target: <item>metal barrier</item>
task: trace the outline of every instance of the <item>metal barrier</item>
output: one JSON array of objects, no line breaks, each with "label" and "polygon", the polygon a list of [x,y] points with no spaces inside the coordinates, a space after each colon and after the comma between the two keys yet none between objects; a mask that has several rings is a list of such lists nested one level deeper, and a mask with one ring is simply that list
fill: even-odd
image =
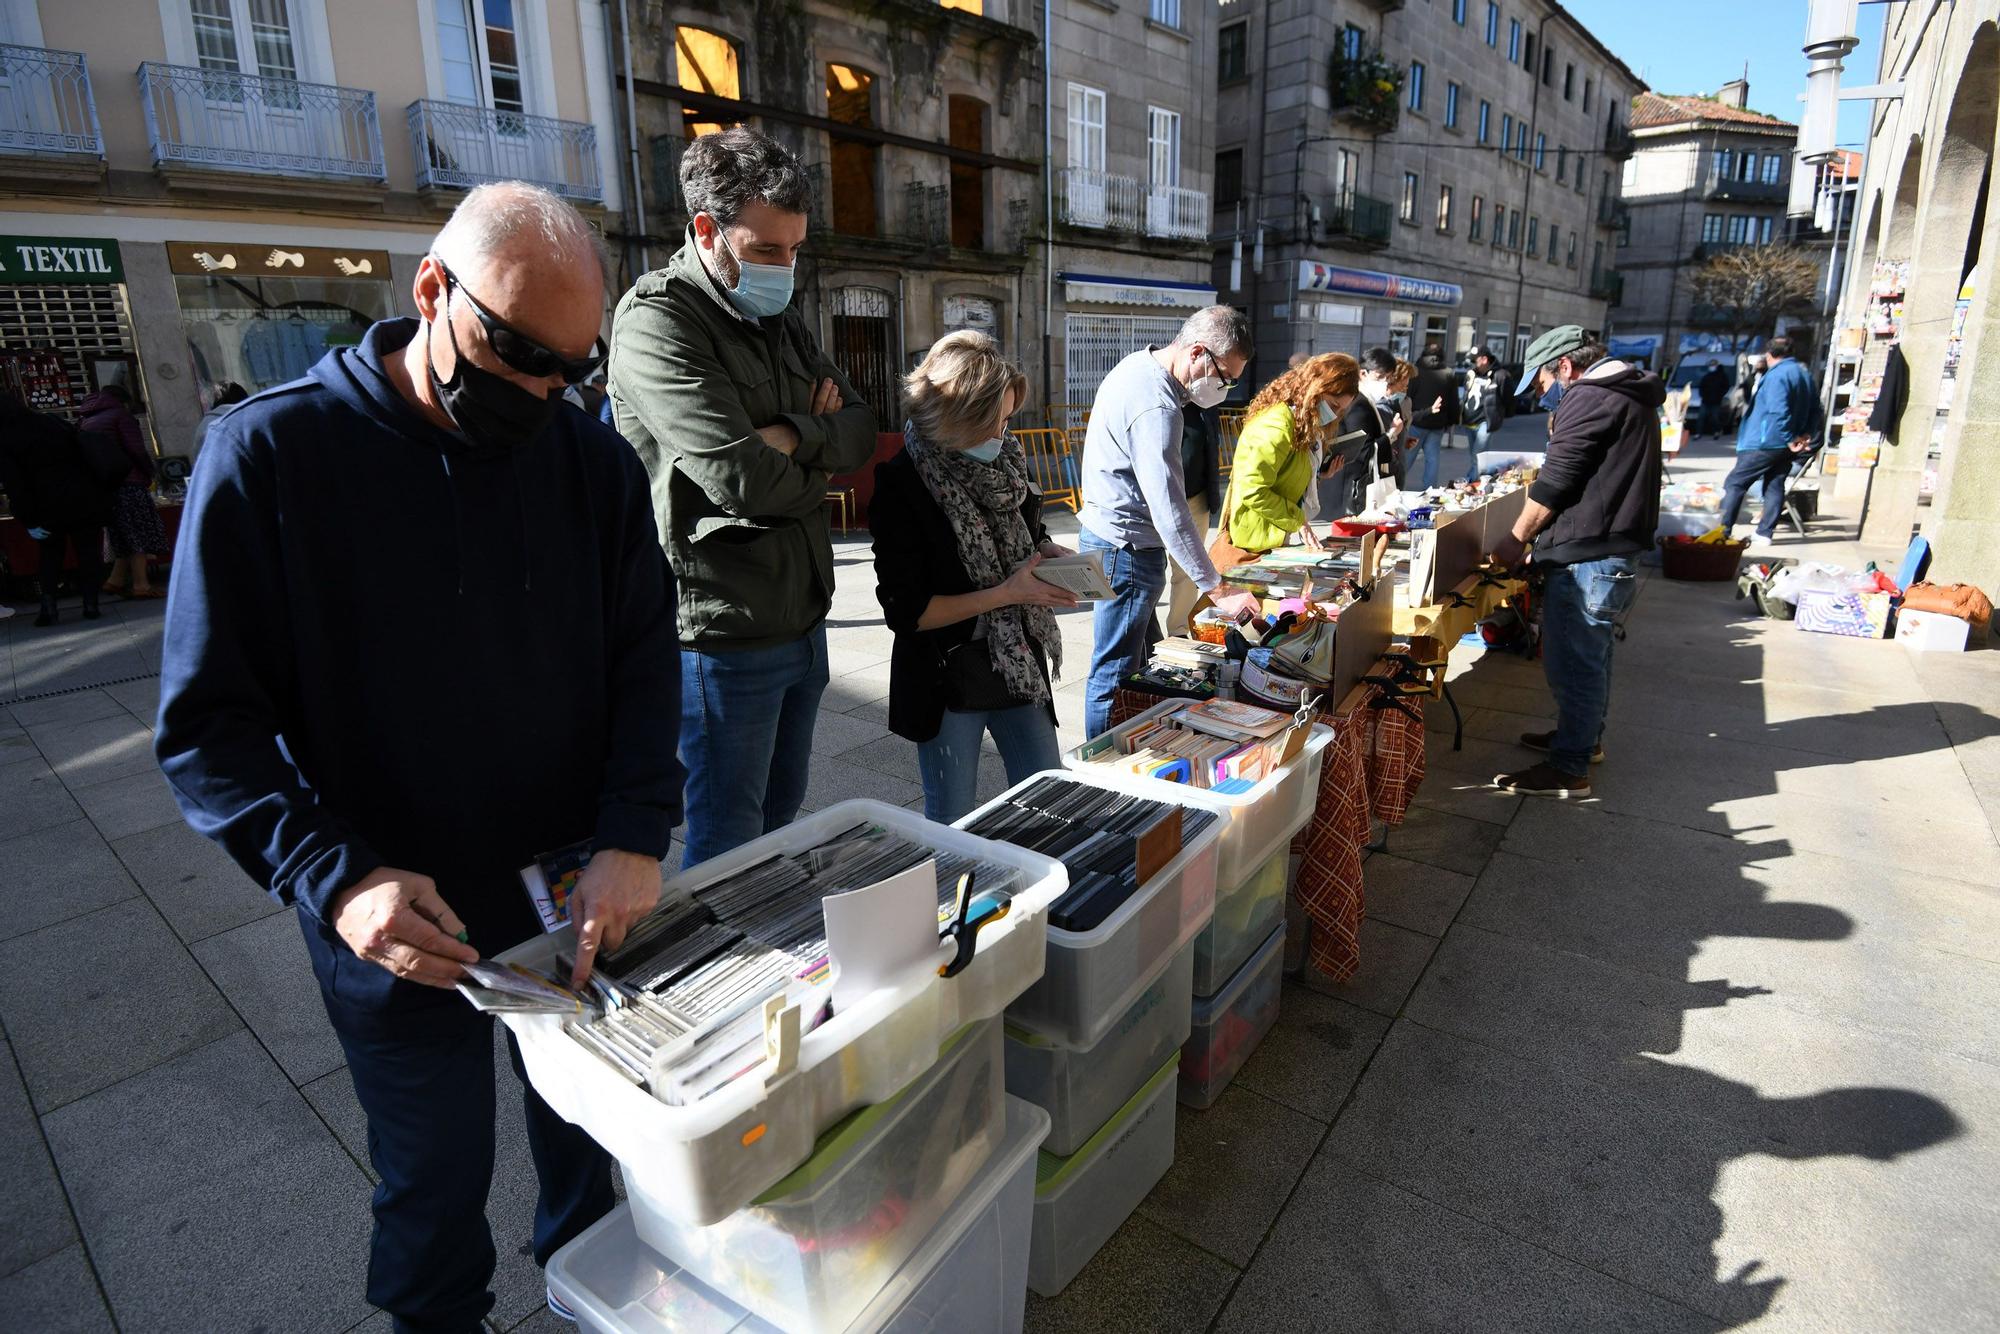
[{"label": "metal barrier", "polygon": [[103,158],[103,145],[86,58],[82,53],[0,43],[0,153]]},{"label": "metal barrier", "polygon": [[491,181],[521,180],[540,185],[565,198],[590,202],[602,201],[594,127],[583,123],[431,100],[411,102],[407,112],[419,188],[467,189]]},{"label": "metal barrier", "polygon": [[1247,413],[1245,409],[1229,409],[1218,412],[1218,433],[1219,437],[1218,470],[1222,476],[1228,476],[1233,467],[1233,460]]},{"label": "metal barrier", "polygon": [[1076,513],[1080,508],[1080,484],[1075,456],[1071,450],[1067,433],[1053,428],[1026,428],[1013,432],[1014,438],[1023,450],[1030,478],[1041,491],[1045,504],[1063,503]]},{"label": "metal barrier", "polygon": [[374,94],[369,91],[237,72],[145,62],[138,67],[138,85],[155,166],[179,164],[282,177],[308,176],[382,183],[386,175]]}]

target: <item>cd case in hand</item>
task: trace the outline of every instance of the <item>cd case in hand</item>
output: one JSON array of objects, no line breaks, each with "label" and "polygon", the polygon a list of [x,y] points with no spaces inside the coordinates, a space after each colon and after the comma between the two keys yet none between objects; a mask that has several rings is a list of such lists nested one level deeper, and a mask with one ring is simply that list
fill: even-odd
[{"label": "cd case in hand", "polygon": [[1101,553],[1089,552],[1043,560],[1033,571],[1036,577],[1066,590],[1083,602],[1109,599],[1115,594],[1105,573]]}]

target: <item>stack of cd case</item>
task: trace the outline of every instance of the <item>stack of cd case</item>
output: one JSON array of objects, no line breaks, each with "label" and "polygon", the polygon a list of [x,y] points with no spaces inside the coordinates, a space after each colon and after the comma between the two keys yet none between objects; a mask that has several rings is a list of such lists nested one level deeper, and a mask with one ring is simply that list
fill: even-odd
[{"label": "stack of cd case", "polygon": [[928,848],[877,825],[858,824],[809,849],[775,855],[701,884],[662,906],[633,927],[618,948],[600,955],[591,987],[564,1031],[627,1078],[670,1104],[693,1102],[757,1066],[764,1056],[763,1008],[774,996],[800,1003],[810,1029],[830,1014],[824,983],[831,979],[822,898],[871,886],[928,861],[936,867],[940,922],[955,910],[960,875],[971,870],[978,892],[1016,892],[1021,872],[956,853]]},{"label": "stack of cd case", "polygon": [[1139,842],[1164,820],[1180,819],[1183,841],[1190,841],[1218,818],[1215,814],[1050,776],[1033,781],[965,826],[969,833],[1026,848],[1060,860],[1069,871],[1070,887],[1051,907],[1050,926],[1079,933],[1095,928],[1139,890]]}]

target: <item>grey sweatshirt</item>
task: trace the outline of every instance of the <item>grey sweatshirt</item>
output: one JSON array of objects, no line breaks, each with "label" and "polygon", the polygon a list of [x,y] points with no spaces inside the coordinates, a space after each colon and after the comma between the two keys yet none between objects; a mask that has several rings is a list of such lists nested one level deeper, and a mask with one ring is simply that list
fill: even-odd
[{"label": "grey sweatshirt", "polygon": [[1083,506],[1078,521],[1111,544],[1139,549],[1164,549],[1204,594],[1220,584],[1220,577],[1207,554],[1203,537],[1196,529],[1186,501],[1181,453],[1185,391],[1156,360],[1151,347],[1126,356],[1101,383],[1091,412],[1081,467]]}]

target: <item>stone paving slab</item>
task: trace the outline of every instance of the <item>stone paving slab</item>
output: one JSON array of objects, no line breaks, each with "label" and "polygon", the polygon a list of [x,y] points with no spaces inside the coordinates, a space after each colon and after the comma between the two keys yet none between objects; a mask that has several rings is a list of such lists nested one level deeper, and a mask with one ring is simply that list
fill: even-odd
[{"label": "stone paving slab", "polygon": [[133,899],[0,943],[0,1010],[35,1107],[44,1113],[211,1043],[242,1026],[236,1016],[148,901]]},{"label": "stone paving slab", "polygon": [[6,1203],[0,1215],[0,1275],[9,1274],[56,1253],[77,1240],[73,1219],[16,1065],[11,1045],[0,1039],[0,1200]]},{"label": "stone paving slab", "polygon": [[1233,1083],[1208,1110],[1177,1107],[1174,1164],[1140,1207],[1141,1215],[1239,1268],[1248,1264],[1325,1135],[1324,1124]]},{"label": "stone paving slab", "polygon": [[1371,1175],[1352,1160],[1324,1151],[1315,1161],[1214,1328],[1231,1334],[1401,1334],[1412,1329],[1502,1334],[1532,1330],[1613,1330],[1665,1334],[1718,1329],[1717,1321],[1639,1290]]},{"label": "stone paving slab", "polygon": [[152,750],[153,738],[150,729],[113,701],[114,715],[87,721],[56,724],[27,724],[27,729],[46,761],[69,784],[82,785],[140,773],[158,773]]},{"label": "stone paving slab", "polygon": [[326,1014],[296,913],[287,910],[196,942],[190,949],[206,973],[294,1084],[304,1086],[344,1065],[345,1057]]},{"label": "stone paving slab", "polygon": [[0,766],[0,839],[10,839],[53,826],[77,821],[83,814],[61,780],[40,756],[38,751],[33,758]]},{"label": "stone paving slab", "polygon": [[1438,939],[1373,918],[1365,918],[1359,932],[1360,953],[1365,965],[1347,982],[1335,983],[1307,967],[1300,977],[1300,985],[1385,1017],[1395,1018],[1436,948]]},{"label": "stone paving slab", "polygon": [[140,886],[185,941],[192,942],[274,914],[292,912],[261,891],[216,843],[193,832],[183,822],[161,826],[116,840],[112,846]]},{"label": "stone paving slab", "polygon": [[1141,1214],[1128,1221],[1059,1297],[1051,1300],[1028,1294],[1025,1328],[1026,1334],[1090,1331],[1094,1334],[1195,1334],[1208,1328],[1229,1294],[1239,1272],[1223,1260],[1184,1241]]},{"label": "stone paving slab", "polygon": [[1427,935],[1443,937],[1471,892],[1475,881],[1474,876],[1408,859],[1388,852],[1370,855],[1365,866],[1366,912],[1376,919]]},{"label": "stone paving slab", "polygon": [[156,768],[105,781],[71,787],[71,794],[103,838],[113,840],[182,822],[184,817],[168,785]]},{"label": "stone paving slab", "polygon": [[95,835],[90,824],[79,822],[55,825],[0,842],[0,883],[18,888],[7,897],[8,910],[0,919],[0,939],[10,939],[139,895],[139,890],[101,837]]},{"label": "stone paving slab", "polygon": [[119,1325],[126,1330],[189,1330],[228,1325],[301,1331],[346,1329],[368,1315],[353,1258],[363,1254],[369,1229],[367,1182],[304,1101],[247,1032],[239,1032],[136,1075],[45,1118],[49,1138]]},{"label": "stone paving slab", "polygon": [[74,1243],[45,1258],[0,1277],[0,1309],[5,1311],[10,1328],[42,1334],[114,1334],[119,1327],[113,1323],[82,1245]]}]

